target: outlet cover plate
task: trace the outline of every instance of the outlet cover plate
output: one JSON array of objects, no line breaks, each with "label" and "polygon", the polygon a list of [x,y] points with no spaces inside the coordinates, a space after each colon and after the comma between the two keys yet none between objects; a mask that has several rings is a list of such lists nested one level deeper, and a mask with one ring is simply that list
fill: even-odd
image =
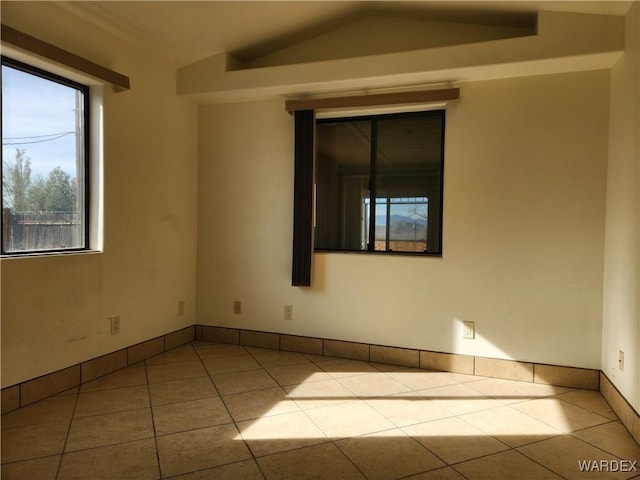
[{"label": "outlet cover plate", "polygon": [[466,339],[475,339],[475,326],[474,322],[470,321],[463,321],[463,338]]},{"label": "outlet cover plate", "polygon": [[120,332],[120,316],[114,316],[109,318],[110,321],[111,335],[119,334]]},{"label": "outlet cover plate", "polygon": [[284,308],[284,320],[293,320],[293,305],[285,305]]}]

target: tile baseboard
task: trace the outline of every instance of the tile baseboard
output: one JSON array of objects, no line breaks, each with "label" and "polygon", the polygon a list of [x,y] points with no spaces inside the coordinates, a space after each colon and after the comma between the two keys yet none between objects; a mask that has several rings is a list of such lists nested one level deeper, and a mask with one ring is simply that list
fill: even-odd
[{"label": "tile baseboard", "polygon": [[640,416],[600,370],[544,364],[421,350],[330,339],[326,339],[215,326],[196,325],[196,340],[251,346],[372,362],[385,363],[409,367],[496,378],[590,390],[599,391],[609,404],[638,444],[640,444]]},{"label": "tile baseboard", "polygon": [[184,344],[197,340],[239,345],[397,365],[409,367],[544,384],[599,391],[638,443],[640,443],[640,416],[605,375],[599,370],[491,358],[355,342],[198,324],[169,333],[3,389],[1,393],[1,413],[4,414],[48,397],[79,386],[94,379],[135,364]]},{"label": "tile baseboard", "polygon": [[137,363],[163,352],[193,341],[195,337],[195,326],[190,326],[86,361],[3,389],[1,393],[1,413],[4,414],[48,397],[79,386],[84,383]]},{"label": "tile baseboard", "polygon": [[630,433],[638,444],[640,444],[640,415],[628,402],[604,373],[600,371],[600,392],[605,400],[609,404],[620,420]]},{"label": "tile baseboard", "polygon": [[358,360],[370,362],[391,364],[415,368],[444,371],[496,378],[593,390],[598,391],[600,387],[600,370],[560,366],[439,352],[330,339],[292,335],[216,326],[198,325],[196,329],[196,340],[258,347]]}]

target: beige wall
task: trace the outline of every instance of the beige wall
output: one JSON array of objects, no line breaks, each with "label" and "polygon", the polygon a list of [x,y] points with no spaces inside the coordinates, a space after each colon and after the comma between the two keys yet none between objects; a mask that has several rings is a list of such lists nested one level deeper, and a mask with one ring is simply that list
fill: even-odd
[{"label": "beige wall", "polygon": [[[195,320],[197,129],[197,107],[175,95],[175,68],[158,61],[148,52],[142,52],[81,21],[73,19],[57,7],[47,3],[3,2],[2,22],[61,46],[131,77],[132,91],[116,94],[106,87],[104,102],[104,164],[105,224],[104,253],[40,258],[3,259],[1,263],[2,299],[2,387],[8,386],[192,324]],[[107,318],[111,315],[121,315],[121,333],[111,337]],[[186,300],[186,314],[178,317],[177,303]]]},{"label": "beige wall", "polygon": [[[100,254],[1,260],[2,387],[8,386],[194,323],[209,324],[602,369],[636,408],[640,410],[640,346],[638,264],[640,256],[640,188],[638,28],[640,9],[636,3],[627,17],[627,53],[612,71],[573,73],[462,84],[462,99],[448,108],[445,182],[444,253],[442,258],[391,257],[348,254],[315,254],[313,288],[291,288],[293,125],[280,100],[195,107],[176,95],[176,68],[77,19],[50,3],[2,2],[2,21],[132,77],[132,91],[124,93],[105,92],[105,252]],[[476,321],[478,339],[462,340],[460,321]],[[110,336],[107,316],[121,315],[122,334]],[[284,304],[294,304],[294,321],[283,321]],[[616,371],[619,349],[625,350],[626,371]],[[243,301],[243,315],[232,315],[232,301]],[[177,301],[186,300],[186,315],[177,316]]]},{"label": "beige wall", "polygon": [[[426,258],[348,254],[315,254],[312,288],[290,287],[292,212],[292,155],[293,123],[281,100],[200,107],[198,318],[200,323],[488,356],[592,368],[600,367],[604,222],[608,110],[608,72],[602,71],[462,84],[461,100],[448,108],[446,139],[443,258]],[[476,321],[477,340],[462,340],[461,320]],[[294,304],[294,321],[283,321],[283,305]],[[243,315],[232,314],[232,301],[243,301]]]},{"label": "beige wall", "polygon": [[[609,162],[608,169],[604,298],[602,370],[633,406],[640,411],[640,174],[640,5],[635,3],[626,17],[626,50],[624,56],[611,71],[611,106]],[[625,356],[624,370],[619,369],[618,358],[621,349]]]}]

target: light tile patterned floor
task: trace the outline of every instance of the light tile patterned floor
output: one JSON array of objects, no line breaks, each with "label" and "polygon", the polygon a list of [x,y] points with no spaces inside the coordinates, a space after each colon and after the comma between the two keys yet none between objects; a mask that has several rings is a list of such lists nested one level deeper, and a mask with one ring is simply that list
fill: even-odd
[{"label": "light tile patterned floor", "polygon": [[[232,345],[194,342],[2,417],[2,480],[93,480],[176,479],[185,480],[236,479],[393,479],[406,478],[426,480],[625,479],[640,478],[640,468],[620,461],[640,461],[640,449],[597,392],[399,367]],[[612,461],[602,465],[631,471],[582,473],[578,461]]]}]

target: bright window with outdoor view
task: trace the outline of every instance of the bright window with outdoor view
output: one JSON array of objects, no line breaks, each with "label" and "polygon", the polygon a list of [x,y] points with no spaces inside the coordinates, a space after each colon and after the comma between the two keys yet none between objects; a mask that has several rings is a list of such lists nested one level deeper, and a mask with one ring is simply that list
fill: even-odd
[{"label": "bright window with outdoor view", "polygon": [[2,254],[76,250],[88,248],[87,172],[89,88],[78,83],[7,58],[2,57]]},{"label": "bright window with outdoor view", "polygon": [[444,151],[444,111],[425,112],[317,120],[315,173],[316,189],[316,216],[315,249],[320,250],[441,254],[443,165]]}]

